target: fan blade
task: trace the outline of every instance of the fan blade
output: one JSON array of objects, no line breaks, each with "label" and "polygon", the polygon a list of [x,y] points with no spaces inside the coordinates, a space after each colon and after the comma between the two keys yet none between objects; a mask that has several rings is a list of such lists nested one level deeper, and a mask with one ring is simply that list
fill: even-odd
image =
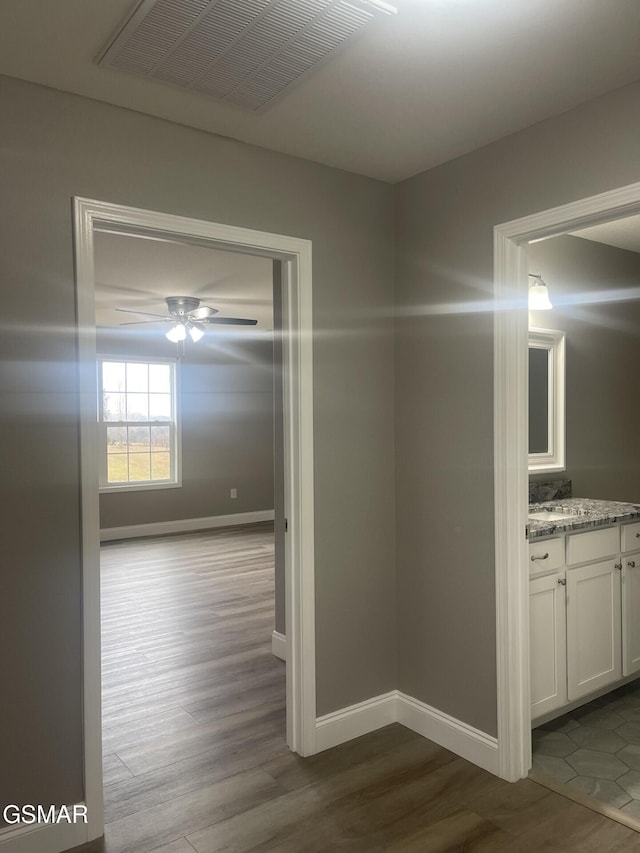
[{"label": "fan blade", "polygon": [[165,319],[172,319],[166,315],[162,315],[155,313],[140,311],[133,309],[126,309],[114,308],[113,310],[124,313],[135,313],[141,315],[155,317]]},{"label": "fan blade", "polygon": [[188,313],[189,318],[198,321],[206,319],[214,315],[219,313],[218,309],[214,309],[207,306],[202,306]]},{"label": "fan blade", "polygon": [[170,321],[170,318],[159,318],[161,319],[142,321],[131,321],[118,324],[121,326],[131,325],[154,324],[164,323]]},{"label": "fan blade", "polygon": [[204,319],[203,322],[210,324],[242,325],[249,325],[253,326],[258,324],[256,319],[220,317],[210,317]]}]

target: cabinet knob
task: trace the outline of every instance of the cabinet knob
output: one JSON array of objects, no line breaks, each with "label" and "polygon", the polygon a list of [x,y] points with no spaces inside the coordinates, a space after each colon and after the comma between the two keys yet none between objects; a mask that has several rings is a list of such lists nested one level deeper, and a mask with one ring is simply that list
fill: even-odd
[{"label": "cabinet knob", "polygon": [[557,582],[561,585],[566,586],[566,579],[564,578],[559,578]]},{"label": "cabinet knob", "polygon": [[617,569],[621,571],[623,567],[622,568],[622,563],[615,563],[614,566]]},{"label": "cabinet knob", "polygon": [[635,535],[636,538],[640,538],[640,533],[637,532]]},{"label": "cabinet knob", "polygon": [[549,558],[549,554],[547,551],[545,554],[540,556],[534,555],[531,556],[531,561],[541,560],[545,560]]},{"label": "cabinet knob", "polygon": [[635,568],[636,566],[636,565],[635,561],[631,560],[627,562],[627,565],[632,568]]}]

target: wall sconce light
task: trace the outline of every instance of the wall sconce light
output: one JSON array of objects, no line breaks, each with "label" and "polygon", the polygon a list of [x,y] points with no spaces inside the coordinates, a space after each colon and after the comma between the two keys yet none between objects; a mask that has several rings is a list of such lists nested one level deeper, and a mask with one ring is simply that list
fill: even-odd
[{"label": "wall sconce light", "polygon": [[549,310],[553,307],[549,297],[548,289],[540,274],[529,274],[528,306],[529,310]]}]

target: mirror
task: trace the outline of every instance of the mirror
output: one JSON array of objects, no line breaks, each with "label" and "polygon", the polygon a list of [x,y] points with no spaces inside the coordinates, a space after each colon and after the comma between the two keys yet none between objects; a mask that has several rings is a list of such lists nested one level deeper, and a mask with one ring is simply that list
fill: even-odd
[{"label": "mirror", "polygon": [[565,333],[559,331],[530,328],[529,333],[528,360],[529,382],[529,442],[528,471],[540,473],[563,470],[565,466]]}]

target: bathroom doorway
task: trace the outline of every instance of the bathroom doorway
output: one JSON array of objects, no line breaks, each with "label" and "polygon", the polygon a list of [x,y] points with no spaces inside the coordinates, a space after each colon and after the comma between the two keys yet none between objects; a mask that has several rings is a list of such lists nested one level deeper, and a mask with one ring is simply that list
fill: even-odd
[{"label": "bathroom doorway", "polygon": [[[584,514],[548,522],[547,538],[530,538],[531,550],[553,555],[557,545],[560,563],[530,562],[532,717],[532,778],[594,808],[616,810],[608,814],[640,831],[640,789],[637,783],[640,692],[633,648],[640,611],[635,600],[637,546],[635,537],[640,517],[640,452],[636,427],[639,412],[634,393],[629,395],[630,367],[640,358],[640,216],[632,215],[528,245],[529,271],[542,274],[551,295],[552,309],[529,312],[529,326],[564,333],[566,341],[566,417],[562,418],[566,435],[566,462],[559,471],[529,472],[529,501],[537,506]],[[586,540],[592,530],[611,535],[612,545],[595,542],[581,554],[570,554],[570,547]],[[576,649],[577,632],[590,639],[592,648],[582,641]],[[617,518],[624,526],[609,524]],[[529,408],[533,405],[530,385]],[[617,556],[606,555],[613,548]]]},{"label": "bathroom doorway", "polygon": [[513,781],[526,776],[531,768],[531,724],[529,670],[528,558],[526,532],[528,508],[527,426],[528,414],[527,386],[528,348],[527,276],[530,271],[526,248],[533,242],[640,212],[640,187],[638,183],[496,226],[494,230],[494,291],[496,303],[494,326],[494,400],[496,596],[497,663],[498,685],[498,732],[500,776]]}]

